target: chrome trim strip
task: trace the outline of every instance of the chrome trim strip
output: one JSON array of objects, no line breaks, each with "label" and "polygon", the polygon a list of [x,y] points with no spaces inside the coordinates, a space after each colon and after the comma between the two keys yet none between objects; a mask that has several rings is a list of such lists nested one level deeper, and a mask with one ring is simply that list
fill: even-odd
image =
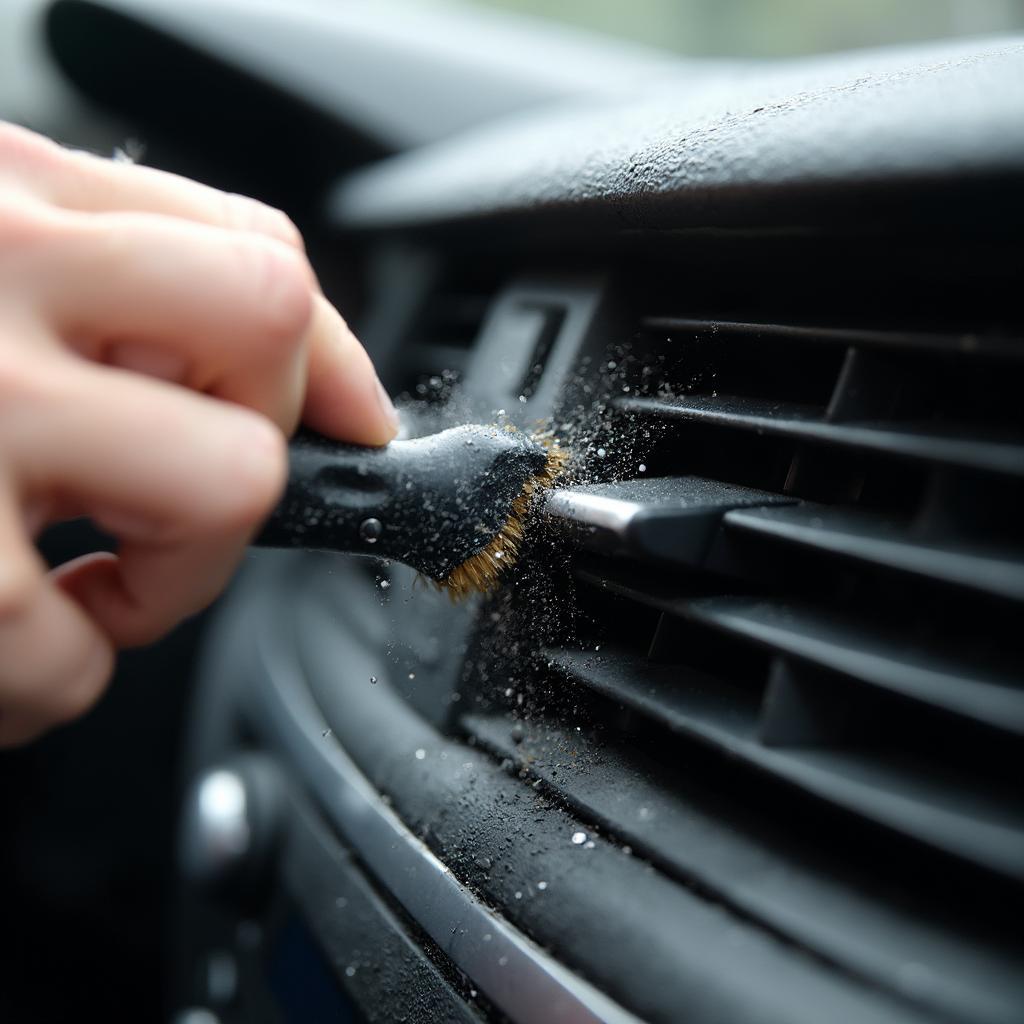
[{"label": "chrome trim strip", "polygon": [[373,873],[447,955],[497,1007],[519,1024],[640,1024],[640,1020],[552,958],[477,899],[381,800],[379,794],[331,734],[296,665],[289,663],[264,629],[257,633],[256,649],[266,671],[256,691],[264,706],[252,723],[272,736],[311,787],[333,823]]},{"label": "chrome trim strip", "polygon": [[570,489],[552,490],[544,499],[543,510],[549,516],[570,520],[575,523],[607,530],[620,537],[624,537],[633,518],[644,508],[636,502]]}]

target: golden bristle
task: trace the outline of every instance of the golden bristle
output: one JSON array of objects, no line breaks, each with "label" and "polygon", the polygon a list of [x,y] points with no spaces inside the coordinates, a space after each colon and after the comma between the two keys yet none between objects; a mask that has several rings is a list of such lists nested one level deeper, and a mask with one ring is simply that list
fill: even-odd
[{"label": "golden bristle", "polygon": [[440,581],[432,581],[436,588],[447,592],[454,602],[460,600],[472,593],[487,592],[494,589],[503,573],[518,559],[525,534],[524,523],[536,493],[551,486],[564,469],[569,457],[568,451],[554,446],[546,438],[539,441],[547,448],[547,461],[543,468],[526,482],[521,492],[513,501],[509,515],[501,529],[485,547],[452,571],[448,577]]}]

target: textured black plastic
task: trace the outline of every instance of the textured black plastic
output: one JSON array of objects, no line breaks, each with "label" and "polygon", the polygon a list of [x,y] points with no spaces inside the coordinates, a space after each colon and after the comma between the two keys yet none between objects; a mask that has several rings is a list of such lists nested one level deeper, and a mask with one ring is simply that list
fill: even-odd
[{"label": "textured black plastic", "polygon": [[[373,887],[349,850],[342,846],[308,804],[295,795],[291,814],[289,839],[281,869],[287,885],[334,967],[338,981],[358,1006],[368,1024],[382,1024],[399,1020],[445,1021],[454,1024],[473,1024],[483,1018],[466,1002],[443,971],[444,961],[431,962],[437,951],[423,948],[421,935],[411,933],[406,923]],[[388,992],[387,1000],[380,999],[382,989]]]},{"label": "textured black plastic", "polygon": [[[337,600],[346,608],[367,603],[373,585],[353,574],[334,574],[325,587],[296,572],[291,582],[280,576],[263,587],[262,609],[256,586],[244,620],[246,633],[256,627],[272,647],[298,659],[312,696],[337,739],[412,830],[420,834],[458,878],[500,910],[501,915],[641,1019],[654,1022],[815,1022],[823,1020],[909,1022],[921,1019],[914,1010],[820,964],[758,928],[664,878],[526,782],[473,749],[432,730],[397,695],[384,659],[336,614]],[[275,684],[265,662],[247,675],[250,692]],[[377,686],[362,682],[370,668],[380,673]],[[589,848],[571,838],[582,829],[593,843]],[[280,616],[278,601],[286,594],[289,617]]]},{"label": "textured black plastic", "polygon": [[513,503],[531,477],[545,468],[546,451],[521,433],[495,427],[465,425],[425,437],[396,441],[381,449],[341,445],[310,434],[301,435],[291,443],[289,480],[286,494],[255,542],[260,546],[361,553],[398,561],[440,580],[492,541],[509,517]]},{"label": "textured black plastic", "polygon": [[[536,31],[533,25],[463,5],[423,8],[374,4],[246,4],[243,17],[232,0],[183,0],[155,4],[146,0],[55,0],[49,20],[50,41],[56,60],[82,90],[95,95],[107,82],[132,80],[132,97],[105,96],[117,105],[165,103],[193,84],[180,82],[171,94],[154,74],[145,74],[145,59],[162,43],[176,45],[185,54],[213,54],[224,68],[245,68],[253,78],[337,124],[343,123],[389,151],[415,148],[533,105],[586,95],[612,97],[641,77],[679,72],[677,57],[595,37]],[[402,66],[403,74],[385,73],[387,68]],[[141,82],[131,74],[142,64]]]},{"label": "textured black plastic", "polygon": [[462,223],[490,231],[494,218],[542,224],[559,237],[568,229],[663,232],[674,229],[854,224],[859,230],[883,224],[971,222],[962,201],[970,194],[1009,220],[1021,212],[1015,181],[1024,165],[1023,45],[1019,36],[822,56],[784,63],[710,68],[679,61],[694,72],[686,82],[666,80],[610,103],[567,103],[390,158],[341,182],[334,196],[333,216],[347,227],[376,230]]}]

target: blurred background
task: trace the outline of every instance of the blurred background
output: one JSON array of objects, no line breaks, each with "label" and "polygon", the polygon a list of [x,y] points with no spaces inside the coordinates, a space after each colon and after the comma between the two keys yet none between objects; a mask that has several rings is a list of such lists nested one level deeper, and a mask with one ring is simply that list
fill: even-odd
[{"label": "blurred background", "polygon": [[693,56],[774,57],[937,38],[1003,32],[1024,27],[1024,2],[1020,0],[628,0],[475,0],[479,4],[550,18]]},{"label": "blurred background", "polygon": [[[464,5],[537,17],[690,56],[784,57],[853,48],[1024,30],[1024,0],[628,0],[464,0]],[[31,28],[46,0],[0,0],[0,117],[43,124],[56,108],[62,108],[73,139],[75,99],[46,73],[44,53]],[[421,7],[453,5],[449,0],[407,0]],[[325,6],[351,4],[354,0],[313,0]],[[289,4],[291,0],[257,0],[261,3]]]}]

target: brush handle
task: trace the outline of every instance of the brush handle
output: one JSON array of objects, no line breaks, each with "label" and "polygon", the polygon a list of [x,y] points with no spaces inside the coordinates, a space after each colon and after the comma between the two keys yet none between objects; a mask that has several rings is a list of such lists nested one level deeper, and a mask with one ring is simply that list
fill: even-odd
[{"label": "brush handle", "polygon": [[393,495],[400,475],[394,453],[389,449],[378,449],[334,443],[312,433],[302,433],[289,443],[289,475],[285,493],[254,542],[258,546],[282,548],[303,548],[352,552],[363,550],[386,557],[394,557],[385,550],[393,531],[384,531],[383,522],[394,523]]},{"label": "brush handle", "polygon": [[463,426],[421,438],[395,441],[382,449],[344,445],[307,433],[295,437],[289,448],[289,478],[285,494],[254,543],[260,546],[362,553],[403,562],[436,579],[445,579],[452,570],[485,547],[501,529],[526,481],[545,467],[545,451],[520,434],[489,427]]}]

